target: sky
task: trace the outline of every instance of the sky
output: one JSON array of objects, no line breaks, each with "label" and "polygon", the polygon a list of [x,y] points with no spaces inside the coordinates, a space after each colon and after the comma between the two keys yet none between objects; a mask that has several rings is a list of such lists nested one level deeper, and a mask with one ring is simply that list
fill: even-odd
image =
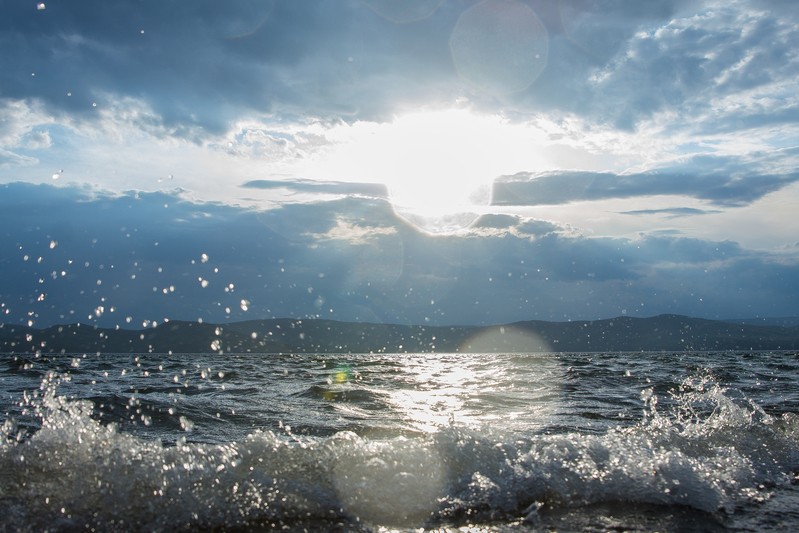
[{"label": "sky", "polygon": [[46,1],[0,0],[0,322],[38,326],[77,322],[128,328],[152,327],[168,320],[226,321],[283,317],[442,325],[496,324],[524,320],[578,320],[674,313],[707,318],[799,317],[799,4],[788,0],[683,1],[679,0],[414,0]]}]

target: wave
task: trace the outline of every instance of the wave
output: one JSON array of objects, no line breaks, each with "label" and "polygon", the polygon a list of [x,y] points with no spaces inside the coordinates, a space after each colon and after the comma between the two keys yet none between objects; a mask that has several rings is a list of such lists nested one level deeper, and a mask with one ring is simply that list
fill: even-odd
[{"label": "wave", "polygon": [[379,526],[406,528],[477,525],[511,527],[546,526],[567,516],[572,528],[579,529],[588,516],[626,514],[628,520],[642,520],[654,509],[667,510],[672,519],[700,521],[701,528],[717,527],[740,509],[767,501],[774,490],[792,486],[799,463],[799,417],[792,413],[770,417],[738,391],[723,388],[708,378],[693,378],[663,402],[651,389],[644,389],[645,416],[636,426],[616,427],[602,434],[567,432],[521,436],[495,428],[468,428],[450,424],[428,434],[374,437],[343,430],[329,437],[307,437],[285,432],[256,431],[241,439],[219,444],[195,443],[182,439],[171,445],[122,432],[116,424],[97,421],[93,402],[58,396],[55,379],[49,381],[40,397],[29,399],[26,408],[41,420],[39,430],[27,435],[7,419],[0,434],[0,513],[6,531],[66,531],[90,529],[113,531],[156,531],[285,527],[289,529],[367,529]]}]

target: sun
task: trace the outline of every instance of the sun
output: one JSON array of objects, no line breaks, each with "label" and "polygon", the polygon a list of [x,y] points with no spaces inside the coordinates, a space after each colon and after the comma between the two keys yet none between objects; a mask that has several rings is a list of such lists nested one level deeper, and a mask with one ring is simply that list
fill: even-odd
[{"label": "sun", "polygon": [[476,113],[467,109],[446,109],[429,111],[417,111],[401,115],[388,122],[359,122],[340,132],[335,151],[326,162],[327,171],[335,173],[338,179],[355,179],[385,184],[392,204],[396,212],[428,231],[445,231],[466,226],[477,218],[489,203],[492,183],[500,175],[526,170],[540,162],[540,130],[523,124],[515,124],[500,115]]},{"label": "sun", "polygon": [[488,188],[493,180],[491,154],[485,152],[484,147],[489,138],[489,133],[485,127],[480,127],[481,120],[464,112],[449,111],[443,112],[410,114],[397,119],[387,131],[379,153],[385,165],[379,178],[387,185],[390,199],[396,208],[427,216],[448,214],[472,209],[488,203]]}]

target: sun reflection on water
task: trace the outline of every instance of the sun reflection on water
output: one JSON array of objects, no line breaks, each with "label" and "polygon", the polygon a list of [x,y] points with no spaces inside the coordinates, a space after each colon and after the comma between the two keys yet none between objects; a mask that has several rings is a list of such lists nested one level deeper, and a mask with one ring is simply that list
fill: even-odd
[{"label": "sun reflection on water", "polygon": [[[404,424],[416,431],[432,433],[443,427],[455,425],[478,429],[487,428],[493,431],[534,431],[546,425],[559,408],[563,370],[555,356],[548,353],[515,353],[511,350],[478,352],[484,357],[476,357],[472,354],[441,354],[433,356],[411,356],[404,361],[401,384],[390,391],[388,403],[403,417]],[[471,340],[474,346],[489,347],[494,341],[485,338]],[[499,343],[506,348],[508,343]],[[517,333],[517,341],[522,337]]]},{"label": "sun reflection on water", "polygon": [[[550,353],[521,352],[541,342],[521,331],[499,329],[467,341],[468,345],[486,349],[479,353],[419,354],[389,354],[377,373],[392,378],[377,382],[365,378],[357,385],[367,388],[374,397],[378,394],[391,415],[381,410],[381,419],[389,418],[399,436],[387,438],[368,431],[361,435],[348,431],[339,432],[333,440],[337,448],[333,477],[336,492],[347,510],[366,522],[399,525],[405,527],[421,525],[435,508],[448,483],[448,452],[441,448],[441,439],[461,431],[503,439],[507,436],[527,436],[547,425],[560,408],[561,382],[564,372],[557,357]],[[354,386],[349,367],[333,367],[327,384],[334,389]],[[342,406],[342,414],[351,406]]]}]

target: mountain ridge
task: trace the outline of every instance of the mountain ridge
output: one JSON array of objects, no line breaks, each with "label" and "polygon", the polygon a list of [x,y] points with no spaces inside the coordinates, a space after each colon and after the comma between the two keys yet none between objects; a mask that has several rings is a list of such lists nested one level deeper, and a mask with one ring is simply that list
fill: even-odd
[{"label": "mountain ridge", "polygon": [[665,314],[647,318],[623,316],[599,320],[559,322],[532,320],[489,326],[435,326],[350,322],[322,319],[275,318],[218,324],[175,320],[139,330],[107,328],[77,323],[37,328],[20,325],[0,324],[0,352],[23,353],[168,353],[370,353],[540,352],[763,350],[799,350],[799,327],[760,325]]}]

